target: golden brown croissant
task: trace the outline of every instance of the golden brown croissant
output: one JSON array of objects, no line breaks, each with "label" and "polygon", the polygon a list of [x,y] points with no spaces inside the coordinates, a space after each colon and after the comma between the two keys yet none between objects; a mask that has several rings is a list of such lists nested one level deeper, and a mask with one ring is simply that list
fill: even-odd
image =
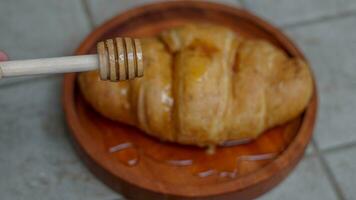
[{"label": "golden brown croissant", "polygon": [[202,25],[190,24],[163,32],[158,38],[142,39],[145,73],[143,78],[126,82],[112,83],[100,80],[97,72],[89,72],[80,74],[79,79],[80,88],[86,100],[99,112],[108,118],[136,126],[151,135],[167,141],[203,146],[220,144],[225,141],[251,138],[255,138],[266,129],[281,124],[298,116],[306,106],[312,94],[312,81],[309,69],[303,60],[289,57],[282,51],[265,41],[261,40],[250,40],[239,38],[231,30],[215,25]]}]

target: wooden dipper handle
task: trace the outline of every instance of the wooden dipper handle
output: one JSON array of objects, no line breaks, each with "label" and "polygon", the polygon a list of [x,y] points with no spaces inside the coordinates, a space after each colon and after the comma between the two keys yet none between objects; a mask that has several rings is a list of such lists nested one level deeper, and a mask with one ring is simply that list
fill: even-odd
[{"label": "wooden dipper handle", "polygon": [[129,80],[143,76],[143,61],[142,48],[139,39],[123,38],[115,38],[100,42],[97,45],[98,54],[62,57],[12,61],[0,62],[0,77],[7,77],[29,75],[76,72],[81,72],[99,69],[101,79],[104,80],[116,81]]}]

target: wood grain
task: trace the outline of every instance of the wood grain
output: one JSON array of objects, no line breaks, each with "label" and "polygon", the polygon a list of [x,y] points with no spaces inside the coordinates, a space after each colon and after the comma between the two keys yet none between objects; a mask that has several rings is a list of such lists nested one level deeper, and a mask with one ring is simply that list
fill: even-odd
[{"label": "wood grain", "polygon": [[[63,103],[67,122],[71,130],[74,145],[87,166],[94,174],[109,186],[129,198],[136,199],[252,199],[266,192],[283,180],[300,160],[311,137],[316,117],[317,101],[316,89],[309,105],[304,113],[299,117],[281,126],[268,130],[259,138],[251,142],[234,146],[217,148],[215,154],[211,155],[206,154],[205,150],[200,148],[161,142],[148,136],[135,128],[108,120],[97,113],[84,101],[76,84],[76,74],[69,74],[65,76],[63,87]],[[278,30],[264,21],[243,10],[214,3],[173,1],[148,5],[130,10],[114,18],[98,28],[86,38],[78,49],[76,54],[86,54],[94,51],[96,42],[102,40],[118,36],[143,37],[156,35],[161,31],[181,24],[194,22],[199,23],[216,23],[227,26],[234,30],[236,34],[251,38],[265,38],[284,50],[291,56],[305,58],[293,43]],[[243,143],[247,141],[237,141]]]},{"label": "wood grain", "polygon": [[97,50],[99,62],[99,67],[100,77],[102,80],[119,81],[129,80],[133,79],[137,77],[142,77],[144,69],[143,66],[142,48],[139,40],[126,37],[122,38],[117,37],[113,39],[107,39],[97,43]]}]

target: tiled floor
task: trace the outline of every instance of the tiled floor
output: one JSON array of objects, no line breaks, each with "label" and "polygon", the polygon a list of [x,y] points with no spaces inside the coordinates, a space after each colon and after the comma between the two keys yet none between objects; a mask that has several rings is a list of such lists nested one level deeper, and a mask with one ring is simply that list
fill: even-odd
[{"label": "tiled floor", "polygon": [[[91,28],[85,14],[80,0],[22,0],[14,1],[0,0],[0,49],[6,50],[11,59],[17,59],[36,58],[63,55],[70,55],[79,44],[84,37],[88,34]],[[13,78],[0,81],[0,85],[4,84],[13,83],[20,80],[26,80],[31,78]]]},{"label": "tiled floor", "polygon": [[[104,1],[96,0],[87,0],[90,14],[92,17],[93,24],[96,26],[116,15],[119,12],[132,8],[132,7],[141,5],[147,3],[158,2],[163,1],[165,0],[119,0],[121,1],[115,0],[108,0]],[[240,1],[238,0],[215,0],[215,2],[223,2],[230,5],[234,5],[236,6],[240,5]]]},{"label": "tiled floor", "polygon": [[[356,58],[356,0],[235,0],[223,0],[231,5],[242,6],[267,19],[281,28],[302,48],[309,59],[316,74],[320,96],[319,117],[314,139],[304,159],[292,174],[281,185],[259,199],[356,199],[356,159]],[[98,199],[111,200],[123,198],[103,185],[86,170],[77,157],[68,141],[66,128],[60,102],[60,86],[61,78],[57,76],[46,76],[41,78],[14,78],[0,81],[0,175],[0,199]],[[137,5],[155,0],[148,0],[22,0],[12,1],[0,0],[0,49],[4,50],[14,59],[20,59],[53,56],[69,55],[91,29],[116,14]]]},{"label": "tiled floor", "polygon": [[306,23],[313,23],[326,18],[328,19],[342,14],[355,12],[356,8],[356,0],[297,0],[299,1],[291,0],[264,0],[260,1],[248,0],[242,0],[245,6],[249,9],[255,12],[269,20],[279,26],[300,24],[302,25]]},{"label": "tiled floor", "polygon": [[299,164],[293,173],[279,186],[275,189],[268,193],[264,196],[260,198],[261,200],[266,199],[276,200],[303,199],[308,199],[333,200],[337,198],[335,193],[332,188],[332,186],[328,180],[328,178],[316,155],[305,157]]}]

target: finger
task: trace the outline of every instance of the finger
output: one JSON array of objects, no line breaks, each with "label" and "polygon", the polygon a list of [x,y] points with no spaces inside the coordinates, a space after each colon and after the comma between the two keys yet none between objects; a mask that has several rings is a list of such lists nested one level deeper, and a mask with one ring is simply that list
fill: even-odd
[{"label": "finger", "polygon": [[0,51],[0,61],[4,61],[8,59],[8,57],[4,52]]}]

